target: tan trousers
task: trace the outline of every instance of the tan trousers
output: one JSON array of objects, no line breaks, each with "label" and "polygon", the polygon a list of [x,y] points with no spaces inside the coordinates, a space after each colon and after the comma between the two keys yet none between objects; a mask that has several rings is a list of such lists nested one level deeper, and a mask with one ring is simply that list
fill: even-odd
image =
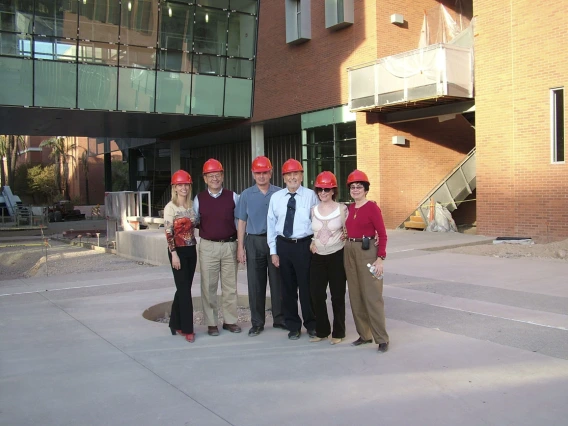
[{"label": "tan trousers", "polygon": [[362,339],[367,340],[374,338],[376,344],[389,342],[389,337],[386,330],[383,294],[383,279],[379,280],[373,277],[366,265],[373,262],[377,259],[375,247],[371,245],[370,250],[362,250],[360,242],[346,241],[344,252],[344,263],[347,280],[350,303],[357,331]]},{"label": "tan trousers", "polygon": [[238,264],[236,256],[237,248],[237,242],[213,242],[205,239],[201,239],[199,245],[199,259],[201,279],[201,295],[204,317],[204,321],[207,326],[218,326],[218,299],[217,294],[219,279],[221,280],[221,288],[222,312],[225,324],[237,324],[237,272]]}]

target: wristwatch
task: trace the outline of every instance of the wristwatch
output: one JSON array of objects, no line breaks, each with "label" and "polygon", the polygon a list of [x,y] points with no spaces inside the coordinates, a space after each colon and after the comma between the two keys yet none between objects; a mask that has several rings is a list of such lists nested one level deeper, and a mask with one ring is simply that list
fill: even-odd
[{"label": "wristwatch", "polygon": [[385,256],[379,256],[377,257],[381,259],[381,260],[385,260]]}]

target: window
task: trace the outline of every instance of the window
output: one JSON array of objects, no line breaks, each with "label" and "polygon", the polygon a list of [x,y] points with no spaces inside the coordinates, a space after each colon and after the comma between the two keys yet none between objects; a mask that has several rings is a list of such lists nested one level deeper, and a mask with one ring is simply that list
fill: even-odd
[{"label": "window", "polygon": [[297,44],[302,43],[311,39],[311,5],[310,0],[285,0],[286,14],[286,42],[289,44]]},{"label": "window", "polygon": [[552,162],[564,162],[565,158],[564,129],[565,129],[564,120],[564,92],[563,88],[551,89],[551,126],[552,148]]},{"label": "window", "polygon": [[325,0],[325,20],[326,28],[334,30],[337,30],[353,24],[354,20],[354,5],[353,0]]},{"label": "window", "polygon": [[356,125],[354,121],[353,122],[339,123],[317,127],[306,130],[306,144],[304,148],[305,157],[304,160],[307,166],[307,170],[308,186],[313,186],[316,176],[323,171],[332,171],[336,176],[338,183],[338,201],[347,201],[349,198],[349,192],[344,184],[349,173],[356,169]]}]

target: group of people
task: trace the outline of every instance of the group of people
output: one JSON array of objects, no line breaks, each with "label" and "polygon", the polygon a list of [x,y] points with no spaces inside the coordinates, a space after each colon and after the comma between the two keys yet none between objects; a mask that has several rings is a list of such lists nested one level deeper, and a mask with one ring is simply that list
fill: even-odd
[{"label": "group of people", "polygon": [[[242,332],[237,321],[237,275],[238,263],[246,264],[252,325],[248,336],[258,336],[265,328],[266,288],[270,286],[273,326],[288,331],[288,339],[300,339],[303,325],[313,343],[329,339],[331,344],[338,344],[346,337],[345,316],[345,299],[347,283],[352,312],[359,338],[351,344],[355,346],[376,342],[380,353],[388,351],[389,339],[385,325],[382,273],[386,250],[387,236],[380,208],[376,203],[366,199],[370,183],[365,172],[355,170],[348,176],[347,183],[353,203],[347,206],[337,202],[338,184],[333,172],[325,171],[317,176],[313,190],[303,186],[303,166],[295,159],[288,159],[282,166],[285,189],[271,185],[273,167],[268,157],[260,156],[253,160],[251,170],[255,184],[238,195],[223,187],[224,170],[219,160],[210,159],[203,165],[203,178],[208,188],[192,199],[192,177],[181,169],[172,175],[172,198],[164,210],[165,232],[176,289],[169,323],[172,335],[180,334],[189,342],[195,342],[191,288],[198,257],[200,262],[201,290],[204,318],[211,336],[219,336],[217,292],[219,280],[221,284],[221,308],[224,321],[222,328],[234,333]],[[326,301],[329,286],[333,315],[333,325],[329,320]],[[195,228],[199,228],[200,244],[196,243]],[[301,309],[301,318],[298,309],[298,296]]]}]

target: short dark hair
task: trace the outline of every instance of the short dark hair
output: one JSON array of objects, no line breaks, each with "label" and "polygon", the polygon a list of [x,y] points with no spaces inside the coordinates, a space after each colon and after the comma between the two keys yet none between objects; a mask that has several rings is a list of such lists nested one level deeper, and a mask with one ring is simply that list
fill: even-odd
[{"label": "short dark hair", "polygon": [[350,182],[349,188],[352,184],[361,184],[364,188],[364,189],[367,193],[369,190],[370,184],[369,182],[361,181]]}]

